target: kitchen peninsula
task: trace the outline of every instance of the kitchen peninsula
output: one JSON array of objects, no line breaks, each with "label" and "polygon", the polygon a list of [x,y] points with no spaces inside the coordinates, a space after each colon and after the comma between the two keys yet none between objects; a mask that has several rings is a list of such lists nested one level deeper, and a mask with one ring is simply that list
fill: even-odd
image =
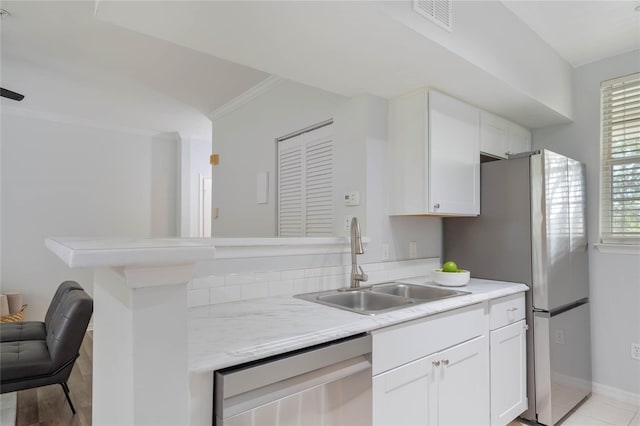
[{"label": "kitchen peninsula", "polygon": [[[383,328],[477,304],[487,307],[490,300],[517,294],[527,290],[525,285],[473,279],[464,289],[471,294],[406,308],[374,316],[366,316],[299,300],[286,295],[188,308],[187,295],[196,263],[214,259],[218,254],[213,239],[103,240],[47,239],[47,246],[69,266],[95,268],[94,424],[211,424],[213,397],[213,371],[361,333],[374,332]],[[348,253],[348,242],[344,239],[329,239],[323,253]],[[377,277],[396,280],[417,275],[424,276],[403,281],[420,284],[430,280],[426,273],[401,276],[393,276],[387,271]],[[425,259],[425,270],[434,269],[439,259]],[[380,266],[365,264],[364,269],[376,270]]]}]

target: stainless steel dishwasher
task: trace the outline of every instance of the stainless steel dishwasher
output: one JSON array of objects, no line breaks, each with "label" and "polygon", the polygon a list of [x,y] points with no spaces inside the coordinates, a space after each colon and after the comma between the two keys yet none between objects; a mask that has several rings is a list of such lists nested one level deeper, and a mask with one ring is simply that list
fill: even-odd
[{"label": "stainless steel dishwasher", "polygon": [[359,335],[270,358],[266,360],[216,371],[214,375],[214,425],[220,426],[331,425],[371,425],[371,386],[372,382],[371,359],[371,335]]}]

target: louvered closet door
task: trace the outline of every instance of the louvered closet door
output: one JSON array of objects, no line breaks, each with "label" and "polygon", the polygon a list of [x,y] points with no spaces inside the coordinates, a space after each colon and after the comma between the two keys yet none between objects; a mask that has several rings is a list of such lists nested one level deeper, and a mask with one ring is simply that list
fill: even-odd
[{"label": "louvered closet door", "polygon": [[279,236],[286,237],[303,236],[303,175],[303,147],[292,140],[280,142],[278,147],[278,222]]},{"label": "louvered closet door", "polygon": [[308,143],[306,147],[306,217],[305,223],[307,236],[331,236],[333,232],[332,196],[333,188],[332,180],[333,170],[333,141],[327,138]]},{"label": "louvered closet door", "polygon": [[280,237],[321,236],[331,236],[333,232],[333,151],[332,126],[330,125],[278,142],[278,229]]}]

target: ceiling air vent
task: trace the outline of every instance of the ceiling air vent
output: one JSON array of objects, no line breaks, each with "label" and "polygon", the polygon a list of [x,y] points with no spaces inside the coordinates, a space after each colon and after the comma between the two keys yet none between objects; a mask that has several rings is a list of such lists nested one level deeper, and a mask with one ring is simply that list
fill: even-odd
[{"label": "ceiling air vent", "polygon": [[413,0],[413,8],[415,12],[450,31],[452,30],[452,0]]}]

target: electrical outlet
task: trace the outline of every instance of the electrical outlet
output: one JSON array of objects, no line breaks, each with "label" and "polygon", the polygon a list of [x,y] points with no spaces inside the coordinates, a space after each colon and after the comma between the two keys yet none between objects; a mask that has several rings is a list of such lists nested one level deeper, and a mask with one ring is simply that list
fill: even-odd
[{"label": "electrical outlet", "polygon": [[409,258],[411,259],[415,259],[418,257],[417,252],[417,243],[414,241],[410,241],[409,244]]},{"label": "electrical outlet", "polygon": [[382,243],[381,246],[381,260],[385,261],[390,259],[389,246],[389,244],[387,243]]},{"label": "electrical outlet", "polygon": [[345,215],[344,218],[344,230],[348,233],[350,233],[351,222],[354,216],[352,215]]},{"label": "electrical outlet", "polygon": [[631,358],[633,359],[640,360],[640,344],[636,343],[632,343],[631,346]]}]

